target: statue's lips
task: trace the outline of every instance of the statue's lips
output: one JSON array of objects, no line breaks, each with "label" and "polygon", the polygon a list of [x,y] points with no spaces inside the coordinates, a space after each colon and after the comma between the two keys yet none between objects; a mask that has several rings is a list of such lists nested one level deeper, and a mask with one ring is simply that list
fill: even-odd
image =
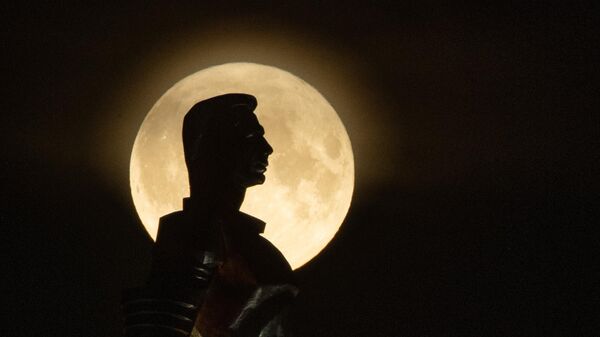
[{"label": "statue's lips", "polygon": [[251,169],[253,172],[260,173],[264,173],[266,170],[267,165],[268,167],[268,162],[266,161],[255,161],[252,166]]}]

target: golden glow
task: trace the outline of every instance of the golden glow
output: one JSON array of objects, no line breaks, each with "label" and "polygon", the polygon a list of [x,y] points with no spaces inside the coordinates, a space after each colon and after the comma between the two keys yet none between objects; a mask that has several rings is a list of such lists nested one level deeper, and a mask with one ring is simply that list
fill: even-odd
[{"label": "golden glow", "polygon": [[130,169],[131,192],[138,214],[151,237],[155,239],[159,217],[181,208],[181,200],[188,195],[188,185],[181,141],[182,118],[192,105],[201,100],[228,92],[242,92],[254,95],[258,100],[257,115],[275,152],[270,158],[265,184],[248,189],[242,210],[267,222],[264,236],[280,249],[293,268],[298,268],[318,254],[334,236],[348,211],[354,187],[354,160],[349,138],[343,125],[334,109],[321,94],[303,80],[281,69],[250,63],[232,63],[209,68],[190,75],[177,83],[158,100],[146,117],[137,135],[131,156]]},{"label": "golden glow", "polygon": [[377,90],[379,78],[374,78],[370,65],[355,59],[353,50],[340,49],[340,45],[305,32],[304,28],[296,30],[291,27],[265,21],[260,28],[245,24],[233,19],[212,22],[201,27],[182,30],[171,35],[153,39],[152,47],[122,62],[131,66],[118,81],[112,83],[113,92],[101,92],[95,108],[102,112],[94,114],[95,133],[89,138],[95,141],[90,145],[90,164],[97,168],[99,177],[105,179],[105,183],[124,204],[131,203],[129,184],[129,166],[132,147],[139,127],[148,112],[159,97],[177,81],[202,69],[223,63],[244,61],[271,65],[288,71],[305,80],[318,90],[336,110],[352,138],[353,153],[355,158],[356,191],[355,196],[363,197],[374,187],[387,182],[401,170],[407,169],[404,165],[391,165],[389,157],[398,157],[404,133],[398,131],[402,126],[391,123],[386,119],[390,111],[399,111],[397,99],[384,96]]}]

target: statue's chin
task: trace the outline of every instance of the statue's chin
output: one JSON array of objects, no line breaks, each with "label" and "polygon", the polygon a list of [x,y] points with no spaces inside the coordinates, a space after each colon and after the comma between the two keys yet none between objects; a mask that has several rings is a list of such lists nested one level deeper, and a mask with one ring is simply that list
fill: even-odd
[{"label": "statue's chin", "polygon": [[248,188],[256,185],[260,185],[264,183],[265,182],[265,178],[264,174],[254,174],[254,175],[247,177],[243,177],[243,179],[241,179],[241,183],[240,185],[246,188]]}]

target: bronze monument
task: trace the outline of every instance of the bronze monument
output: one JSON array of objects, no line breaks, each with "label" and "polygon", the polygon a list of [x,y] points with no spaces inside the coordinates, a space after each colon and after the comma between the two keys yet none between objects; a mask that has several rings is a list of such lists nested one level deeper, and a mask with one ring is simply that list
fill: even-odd
[{"label": "bronze monument", "polygon": [[196,103],[185,116],[182,131],[185,160],[189,172],[190,197],[183,200],[183,210],[166,215],[160,219],[158,235],[153,248],[153,260],[150,274],[145,285],[125,292],[123,302],[125,317],[125,335],[129,337],[153,336],[252,337],[287,336],[284,315],[298,291],[291,268],[283,256],[271,243],[261,236],[265,226],[265,222],[239,211],[247,188],[264,182],[268,159],[273,150],[264,137],[264,130],[253,112],[257,105],[255,97],[245,94],[225,94]]}]

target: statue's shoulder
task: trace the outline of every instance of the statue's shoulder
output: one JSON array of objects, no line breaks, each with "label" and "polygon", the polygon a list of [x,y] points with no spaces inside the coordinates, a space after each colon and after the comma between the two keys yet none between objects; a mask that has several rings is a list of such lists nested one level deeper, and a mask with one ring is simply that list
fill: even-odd
[{"label": "statue's shoulder", "polygon": [[184,239],[188,237],[187,233],[189,226],[187,225],[188,219],[187,215],[182,211],[178,211],[162,216],[159,221],[159,225],[156,243],[160,245],[165,245],[169,246],[173,245],[177,245]]},{"label": "statue's shoulder", "polygon": [[295,278],[291,267],[282,253],[268,240],[259,233],[263,233],[265,226],[265,222],[250,215],[240,212],[237,216],[237,221],[234,222],[235,230],[231,236],[232,239],[230,249],[234,254],[234,259],[239,259],[238,263],[248,269],[255,279],[257,283],[261,285],[270,284],[295,284]]},{"label": "statue's shoulder", "polygon": [[159,218],[159,226],[163,225],[163,224],[168,226],[169,225],[175,223],[180,223],[185,221],[187,217],[185,213],[186,212],[179,210],[181,211],[176,211],[165,215]]}]

